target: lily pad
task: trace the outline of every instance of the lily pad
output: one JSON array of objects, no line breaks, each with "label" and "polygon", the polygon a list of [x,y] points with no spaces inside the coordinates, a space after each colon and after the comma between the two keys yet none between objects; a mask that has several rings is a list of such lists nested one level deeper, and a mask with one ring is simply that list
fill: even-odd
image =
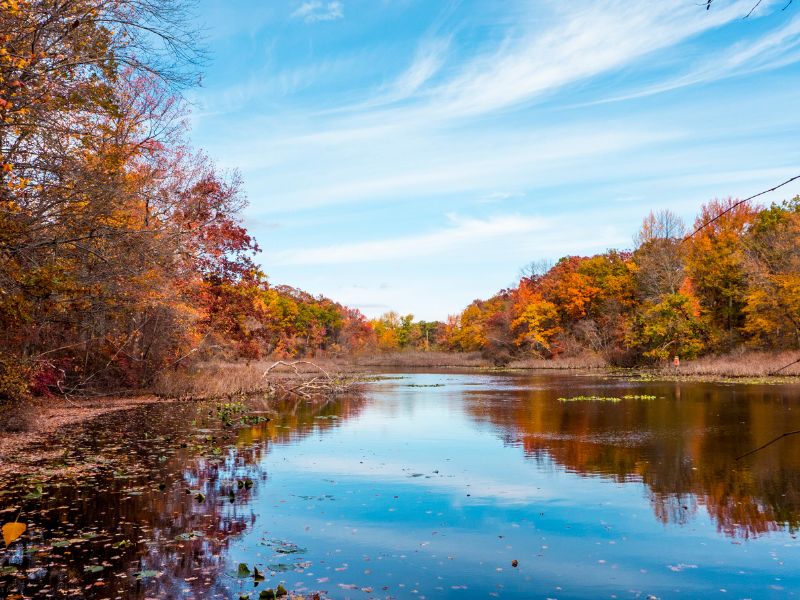
[{"label": "lily pad", "polygon": [[134,574],[138,579],[154,578],[159,576],[160,572],[156,570],[142,570]]}]

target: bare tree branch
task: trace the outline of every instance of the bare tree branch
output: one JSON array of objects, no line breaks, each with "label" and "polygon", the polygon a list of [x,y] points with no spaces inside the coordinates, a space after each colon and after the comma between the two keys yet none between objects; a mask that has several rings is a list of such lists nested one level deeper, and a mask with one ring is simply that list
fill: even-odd
[{"label": "bare tree branch", "polygon": [[766,443],[736,458],[737,461],[748,456],[753,454],[769,446],[786,437],[798,434],[800,434],[800,430],[796,430],[794,431],[786,432]]},{"label": "bare tree branch", "polygon": [[756,9],[761,4],[762,0],[758,0],[756,3],[750,10],[743,18],[746,19],[752,15],[752,14]]}]

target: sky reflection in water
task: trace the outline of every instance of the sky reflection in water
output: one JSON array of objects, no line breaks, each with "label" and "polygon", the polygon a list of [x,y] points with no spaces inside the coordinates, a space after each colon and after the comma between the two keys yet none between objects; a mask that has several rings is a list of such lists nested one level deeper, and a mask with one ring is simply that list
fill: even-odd
[{"label": "sky reflection in water", "polygon": [[[202,453],[192,444],[160,461],[154,481],[168,480],[163,491],[144,484],[135,509],[116,520],[147,520],[153,530],[138,534],[146,540],[100,574],[108,584],[94,589],[84,573],[80,586],[86,596],[232,597],[274,586],[279,582],[296,591],[325,591],[330,598],[410,597],[597,598],[660,597],[785,598],[800,592],[800,550],[795,533],[800,507],[800,439],[789,439],[737,464],[735,457],[788,429],[800,429],[800,409],[793,405],[798,389],[787,386],[736,386],[715,384],[636,383],[587,377],[462,374],[416,374],[370,384],[364,398],[311,407],[300,404],[267,425],[243,427],[218,458]],[[558,402],[558,396],[652,394],[658,400],[625,400],[618,403]],[[252,578],[236,578],[239,562],[267,573],[267,581],[254,585]],[[96,515],[98,527],[112,541],[124,536],[117,525]],[[203,489],[207,500],[198,504],[183,489]],[[256,483],[243,494],[234,484],[247,476]],[[145,567],[160,572],[151,580],[135,577]],[[210,423],[187,436],[210,435]],[[76,503],[60,491],[59,503]],[[197,518],[172,517],[188,511]]]}]

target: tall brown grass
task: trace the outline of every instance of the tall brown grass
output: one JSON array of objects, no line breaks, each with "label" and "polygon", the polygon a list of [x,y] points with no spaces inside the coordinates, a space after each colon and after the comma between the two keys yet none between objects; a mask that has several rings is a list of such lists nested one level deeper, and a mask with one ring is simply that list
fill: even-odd
[{"label": "tall brown grass", "polygon": [[387,352],[349,357],[342,359],[344,363],[360,367],[389,367],[396,368],[447,367],[481,367],[486,366],[490,363],[483,358],[479,352],[450,352],[432,351],[428,352],[413,350],[404,351]]},{"label": "tall brown grass", "polygon": [[800,363],[796,363],[778,372],[781,368],[800,358],[800,351],[765,352],[761,351],[739,351],[724,355],[703,357],[692,361],[685,361],[677,368],[671,365],[666,365],[658,369],[658,372],[695,376],[738,377],[765,377],[773,375],[786,376],[800,376]]},{"label": "tall brown grass", "polygon": [[247,394],[266,392],[270,390],[270,383],[281,382],[294,379],[298,380],[320,375],[320,368],[331,374],[356,372],[360,369],[327,359],[321,359],[309,364],[301,362],[296,365],[297,373],[293,369],[281,366],[266,374],[267,369],[276,363],[276,360],[251,361],[221,361],[199,362],[186,369],[168,371],[160,374],[153,387],[153,392],[159,396],[182,398],[218,398],[242,393]]}]

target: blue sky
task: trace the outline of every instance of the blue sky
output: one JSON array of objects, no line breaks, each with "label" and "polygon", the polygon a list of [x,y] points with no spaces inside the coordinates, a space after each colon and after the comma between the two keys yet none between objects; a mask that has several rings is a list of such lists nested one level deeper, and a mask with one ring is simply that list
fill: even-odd
[{"label": "blue sky", "polygon": [[[520,268],[531,261],[628,247],[646,212],[668,207],[691,223],[700,205],[711,198],[745,197],[800,173],[800,6],[766,0],[745,20],[755,1],[716,0],[707,12],[698,0],[526,0],[202,0],[199,12],[212,58],[201,88],[192,91],[192,139],[224,169],[240,169],[250,204],[244,219],[264,250],[258,258],[272,282],[293,285],[361,309],[369,317],[391,309],[425,319],[443,319],[473,300],[514,284]],[[765,198],[777,200],[800,193],[796,184]]]}]

